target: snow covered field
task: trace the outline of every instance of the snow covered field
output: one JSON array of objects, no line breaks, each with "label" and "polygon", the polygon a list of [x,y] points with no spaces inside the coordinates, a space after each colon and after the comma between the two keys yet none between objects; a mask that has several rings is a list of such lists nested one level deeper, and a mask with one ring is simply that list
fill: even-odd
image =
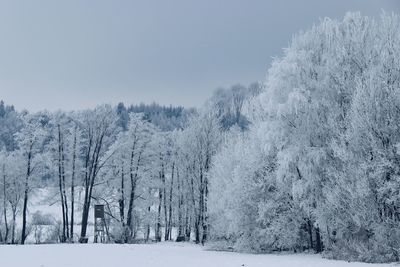
[{"label": "snow covered field", "polygon": [[342,261],[336,261],[324,259],[317,255],[307,255],[303,254],[291,255],[259,255],[243,254],[228,252],[218,252],[205,250],[200,246],[190,244],[172,243],[158,243],[160,244],[138,245],[91,244],[87,245],[74,244],[72,245],[36,245],[14,246],[0,246],[0,252],[1,266],[8,267],[127,267],[151,267],[155,266],[166,267],[239,267],[243,266],[248,267],[341,267],[358,267],[397,266],[394,264],[380,264],[350,263]]}]

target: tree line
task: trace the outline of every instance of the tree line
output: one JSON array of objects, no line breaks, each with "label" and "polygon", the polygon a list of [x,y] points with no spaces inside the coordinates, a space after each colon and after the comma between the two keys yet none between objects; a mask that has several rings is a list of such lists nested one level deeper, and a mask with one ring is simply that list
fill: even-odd
[{"label": "tree line", "polygon": [[[19,112],[1,102],[0,107],[2,124],[4,133],[1,139],[2,209],[2,218],[0,240],[6,243],[25,243],[26,239],[32,232],[31,219],[36,214],[29,214],[29,203],[37,188],[49,188],[58,194],[57,204],[60,208],[60,220],[57,234],[59,242],[87,242],[92,233],[87,231],[90,224],[90,214],[93,204],[105,204],[108,219],[107,232],[111,241],[122,243],[129,243],[139,239],[170,240],[173,236],[173,229],[177,229],[177,239],[183,241],[193,239],[198,243],[203,243],[209,239],[210,228],[208,218],[208,172],[211,166],[212,157],[216,152],[222,128],[220,117],[233,115],[233,108],[227,111],[220,110],[217,116],[215,107],[206,107],[199,110],[176,107],[163,107],[156,104],[125,107],[122,102],[116,106],[102,105],[94,109],[77,112],[44,112],[30,113],[26,111]],[[225,90],[225,96],[229,95],[244,99],[249,97],[251,90],[246,87],[238,85]],[[226,101],[224,106],[235,105],[232,101]],[[239,111],[235,106],[236,118]],[[19,215],[22,222],[16,221]],[[75,229],[79,223],[81,229]]]}]

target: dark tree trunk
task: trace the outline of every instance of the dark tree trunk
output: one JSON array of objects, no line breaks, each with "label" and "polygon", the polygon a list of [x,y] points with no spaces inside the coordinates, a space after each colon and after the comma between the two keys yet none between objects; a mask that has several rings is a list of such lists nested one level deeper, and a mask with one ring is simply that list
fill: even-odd
[{"label": "dark tree trunk", "polygon": [[123,229],[125,229],[125,196],[124,189],[125,191],[124,172],[123,164],[122,162],[121,173],[121,180],[120,195],[119,202],[118,200],[119,206],[120,220],[122,224]]},{"label": "dark tree trunk", "polygon": [[139,153],[137,161],[136,166],[135,172],[134,173],[133,163],[135,148],[135,143],[132,148],[131,157],[130,173],[131,185],[130,198],[129,200],[127,218],[127,226],[129,230],[129,236],[126,236],[126,242],[128,242],[128,238],[132,238],[134,233],[133,226],[133,216],[134,202],[136,195],[136,189],[138,178],[139,167],[141,160],[141,155],[142,151]]},{"label": "dark tree trunk", "polygon": [[[146,242],[148,242],[150,238],[150,232],[151,228],[150,225],[150,221],[147,221],[146,231],[145,238]],[[150,217],[151,212],[151,208],[152,204],[150,203],[149,202],[147,209],[148,216]],[[148,195],[150,199],[152,195],[152,190],[149,186],[148,191]]]},{"label": "dark tree trunk", "polygon": [[74,240],[74,213],[75,187],[75,182],[76,162],[76,155],[77,135],[77,130],[75,126],[73,145],[73,151],[72,164],[71,183],[71,213],[70,232],[70,236],[72,243]]},{"label": "dark tree trunk", "polygon": [[133,206],[135,197],[136,183],[134,180],[131,180],[132,185],[131,186],[130,198],[129,200],[127,218],[127,226],[129,230],[129,232],[126,237],[125,242],[128,242],[131,237],[133,236]]},{"label": "dark tree trunk", "polygon": [[200,243],[200,214],[199,214],[196,219],[195,222],[195,243],[198,244]]},{"label": "dark tree trunk", "polygon": [[203,229],[202,243],[203,245],[207,241],[209,228],[208,223],[208,193],[209,195],[208,188],[208,179],[207,174],[209,170],[209,165],[210,159],[208,155],[205,162],[205,164],[204,173],[202,173],[203,179],[203,193],[202,191],[203,197],[203,206],[202,213],[203,221],[202,219]]},{"label": "dark tree trunk", "polygon": [[318,253],[322,252],[323,248],[323,244],[321,238],[320,230],[319,227],[317,227],[315,228],[316,236],[316,244],[315,249],[317,253]]},{"label": "dark tree trunk", "polygon": [[185,233],[186,241],[190,241],[191,239],[191,224],[192,226],[191,217],[189,211],[189,206],[187,202],[186,204],[185,221]]},{"label": "dark tree trunk", "polygon": [[310,249],[313,249],[314,248],[313,241],[313,226],[310,218],[309,220],[308,218],[307,222],[309,237],[309,245]]},{"label": "dark tree trunk", "polygon": [[11,238],[11,243],[14,244],[15,244],[15,236],[16,220],[16,216],[17,210],[16,206],[14,207],[12,207],[12,221]]},{"label": "dark tree trunk", "polygon": [[128,205],[127,220],[127,225],[129,232],[125,234],[125,242],[129,242],[129,237],[131,237],[133,232],[132,227],[132,220],[133,204],[135,196],[136,182],[134,181],[134,177],[133,168],[134,162],[135,148],[136,142],[134,142],[131,150],[130,163],[130,179],[131,187],[129,201]]},{"label": "dark tree trunk", "polygon": [[60,200],[61,198],[62,216],[63,222],[62,231],[61,242],[65,242],[69,239],[68,214],[68,209],[66,192],[65,187],[66,187],[65,183],[65,179],[64,162],[65,161],[64,154],[64,144],[63,137],[61,131],[61,127],[59,123],[58,125],[58,166],[59,180]]},{"label": "dark tree trunk", "polygon": [[6,244],[8,240],[9,230],[9,228],[7,218],[7,208],[6,203],[7,205],[6,198],[7,200],[6,182],[6,177],[5,168],[5,164],[3,164],[3,211],[5,227],[5,233],[4,240]]},{"label": "dark tree trunk", "polygon": [[169,195],[169,205],[168,230],[168,234],[170,240],[172,236],[172,207],[173,193],[173,189],[175,170],[175,163],[173,162],[172,166],[171,181]]},{"label": "dark tree trunk", "polygon": [[29,180],[31,173],[31,161],[32,157],[33,141],[31,141],[28,152],[27,166],[27,170],[25,180],[24,200],[23,204],[22,223],[21,240],[21,244],[24,244],[27,236],[26,230],[27,214],[28,195],[29,191]]},{"label": "dark tree trunk", "polygon": [[191,189],[193,212],[193,217],[191,221],[195,220],[194,221],[195,240],[196,244],[200,243],[200,218],[201,215],[200,210],[200,206],[198,210],[197,211],[196,205],[194,187],[194,180],[192,176],[191,179]]},{"label": "dark tree trunk", "polygon": [[184,235],[183,230],[183,213],[182,209],[183,203],[183,195],[181,185],[178,166],[177,168],[177,176],[178,194],[179,194],[178,201],[178,239],[182,240]]},{"label": "dark tree trunk", "polygon": [[205,245],[203,244],[207,241],[208,235],[208,210],[207,206],[208,192],[208,185],[207,178],[205,178],[205,182],[204,183],[205,189],[203,201],[203,213],[202,211],[203,219],[203,229],[202,244]]},{"label": "dark tree trunk", "polygon": [[99,170],[99,163],[100,153],[103,141],[104,135],[106,133],[102,133],[98,138],[95,143],[94,149],[92,154],[91,152],[92,144],[92,139],[90,138],[89,144],[89,148],[86,157],[86,163],[85,186],[85,192],[83,209],[82,214],[81,233],[80,238],[80,242],[86,242],[87,240],[86,236],[90,206],[92,195],[93,188],[95,179]]},{"label": "dark tree trunk", "polygon": [[58,167],[59,185],[60,197],[61,201],[62,215],[62,230],[61,241],[63,244],[66,240],[66,223],[65,210],[65,206],[64,195],[62,185],[63,185],[62,178],[63,175],[62,170],[62,148],[61,131],[59,123],[58,125]]},{"label": "dark tree trunk", "polygon": [[198,207],[197,211],[197,215],[195,221],[195,240],[196,244],[199,244],[201,241],[200,232],[200,228],[203,221],[203,194],[201,189],[200,192],[200,198]]},{"label": "dark tree trunk", "polygon": [[199,197],[200,197],[199,201],[198,214],[196,222],[196,243],[203,243],[203,239],[202,235],[200,238],[200,228],[203,228],[204,224],[204,181],[203,170],[204,169],[200,168],[200,182]]},{"label": "dark tree trunk", "polygon": [[[87,199],[87,197],[85,197],[84,202],[82,213],[82,219],[81,228],[80,241],[81,243],[85,243],[86,234],[87,228],[88,219],[88,215],[90,204],[90,200]],[[86,195],[89,193],[85,192],[85,196]],[[87,191],[86,189],[85,191]]]},{"label": "dark tree trunk", "polygon": [[[147,243],[149,241],[150,233],[150,223],[148,223],[146,228],[146,232],[145,239]],[[149,205],[147,209],[148,214],[150,214],[151,210],[151,206]],[[149,197],[151,194],[151,190],[149,190]]]},{"label": "dark tree trunk", "polygon": [[161,218],[162,200],[162,190],[163,189],[159,188],[159,202],[158,209],[157,220],[156,227],[155,238],[157,242],[160,242],[161,240]]},{"label": "dark tree trunk", "polygon": [[162,170],[161,181],[162,179],[163,189],[162,187],[163,193],[163,200],[164,218],[164,240],[167,241],[169,237],[168,230],[168,216],[167,203],[166,186],[166,181],[165,177],[164,170]]},{"label": "dark tree trunk", "polygon": [[64,142],[62,139],[61,148],[61,159],[62,177],[62,191],[64,203],[65,213],[65,218],[66,240],[69,240],[69,221],[68,212],[69,214],[68,207],[68,203],[66,191],[65,172],[65,167],[64,147]]},{"label": "dark tree trunk", "polygon": [[[91,135],[89,138],[89,142],[87,150],[85,157],[85,170],[84,191],[85,189],[83,208],[82,212],[81,231],[79,242],[84,243],[86,238],[86,234],[88,217],[88,202],[89,186],[90,182],[89,180],[91,176],[91,167],[92,165],[90,161],[91,155],[92,143],[93,141]],[[90,129],[88,133],[91,133]]]}]

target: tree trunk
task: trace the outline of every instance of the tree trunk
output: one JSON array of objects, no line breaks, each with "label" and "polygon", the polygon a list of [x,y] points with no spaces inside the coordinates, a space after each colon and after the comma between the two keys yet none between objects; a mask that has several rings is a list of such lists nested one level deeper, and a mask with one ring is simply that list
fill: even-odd
[{"label": "tree trunk", "polygon": [[157,218],[156,229],[155,238],[157,242],[160,242],[161,240],[161,216],[162,198],[162,190],[163,189],[159,188],[159,200],[158,211]]},{"label": "tree trunk", "polygon": [[320,230],[319,227],[317,227],[315,228],[316,236],[316,244],[315,249],[317,253],[321,253],[323,249],[323,244],[321,238]]},{"label": "tree trunk", "polygon": [[64,203],[65,211],[65,220],[66,236],[66,240],[69,240],[69,229],[68,204],[67,196],[66,191],[65,172],[65,165],[64,146],[64,142],[62,139],[61,152],[61,160],[62,178],[62,190]]},{"label": "tree trunk", "polygon": [[200,243],[200,214],[196,217],[195,224],[195,243],[198,244]]},{"label": "tree trunk", "polygon": [[[147,243],[149,241],[150,233],[150,222],[149,223],[148,221],[147,226],[146,232],[145,239]],[[148,215],[150,215],[151,209],[151,205],[149,205],[147,209],[148,213]],[[149,197],[151,194],[151,189],[149,189]]]},{"label": "tree trunk", "polygon": [[171,239],[172,235],[172,207],[173,193],[173,189],[175,170],[175,164],[173,161],[172,167],[171,180],[169,196],[169,214],[168,221],[168,231],[169,239]]},{"label": "tree trunk", "polygon": [[[150,238],[151,224],[150,220],[147,221],[147,222],[145,238],[146,242],[148,242]],[[151,208],[152,204],[150,201],[147,208],[147,212],[148,218],[150,218],[151,212]],[[152,194],[152,190],[149,186],[148,191],[148,195],[149,199],[151,198]]]},{"label": "tree trunk", "polygon": [[12,221],[11,238],[11,243],[14,244],[15,244],[15,234],[16,220],[16,216],[17,210],[16,206],[14,207],[12,207]]},{"label": "tree trunk", "polygon": [[[129,229],[129,235],[130,239],[132,237],[134,232],[133,229],[133,212],[134,202],[136,195],[136,188],[137,184],[139,167],[141,160],[141,155],[142,151],[139,153],[136,168],[134,173],[133,168],[133,162],[135,149],[136,141],[132,147],[131,158],[130,170],[131,188],[130,197],[128,206],[127,221],[127,226]],[[126,241],[129,241],[127,240],[128,236],[126,236]]]},{"label": "tree trunk", "polygon": [[5,226],[5,234],[4,239],[5,243],[7,243],[9,232],[9,230],[7,218],[7,208],[6,203],[7,205],[6,198],[7,200],[6,181],[5,164],[3,164],[3,211]]},{"label": "tree trunk", "polygon": [[88,199],[90,179],[92,170],[92,164],[90,163],[92,144],[92,137],[89,137],[89,142],[88,149],[85,156],[85,170],[84,191],[85,189],[83,208],[82,212],[81,231],[79,242],[85,242],[87,226],[88,214],[88,209],[87,205]]},{"label": "tree trunk", "polygon": [[118,202],[119,206],[120,220],[122,224],[123,229],[125,229],[125,196],[124,189],[125,191],[124,172],[123,163],[120,164],[122,164],[121,171],[121,182],[120,193],[120,197]]},{"label": "tree trunk", "polygon": [[164,240],[167,241],[169,237],[168,228],[168,215],[167,204],[166,187],[166,181],[164,171],[163,169],[162,173],[161,178],[163,186],[163,200],[164,218]]},{"label": "tree trunk", "polygon": [[202,213],[203,221],[202,219],[203,229],[202,243],[203,245],[207,241],[209,228],[208,223],[208,193],[209,195],[208,188],[208,179],[207,174],[209,170],[209,166],[210,158],[208,155],[205,162],[205,166],[203,174],[202,172],[203,180],[203,204]]},{"label": "tree trunk", "polygon": [[90,208],[91,196],[91,180],[93,180],[89,177],[90,180],[89,180],[87,185],[85,187],[85,193],[83,207],[82,214],[81,231],[80,238],[80,242],[85,242],[87,229],[88,221],[88,217]]},{"label": "tree trunk", "polygon": [[133,206],[135,197],[136,185],[136,180],[135,182],[132,178],[131,180],[131,189],[129,202],[128,206],[127,221],[127,226],[129,230],[128,236],[124,237],[127,239],[125,241],[127,242],[129,241],[128,238],[131,238],[132,237],[134,232],[133,229]]},{"label": "tree trunk", "polygon": [[200,186],[199,193],[200,197],[199,201],[198,214],[196,222],[196,243],[203,243],[203,237],[200,237],[200,228],[203,228],[204,226],[204,182],[203,171],[201,167],[200,170]]},{"label": "tree trunk", "polygon": [[203,213],[202,211],[203,219],[203,231],[202,242],[203,246],[204,244],[207,240],[208,236],[208,217],[207,202],[208,192],[207,186],[208,188],[207,181],[205,181],[205,195],[203,201]]},{"label": "tree trunk", "polygon": [[185,221],[185,236],[186,241],[190,241],[191,240],[191,236],[192,228],[191,230],[192,222],[191,215],[190,215],[188,202],[188,200],[186,204]]},{"label": "tree trunk", "polygon": [[308,219],[307,222],[309,237],[309,245],[310,249],[313,249],[314,248],[313,243],[313,228],[312,224],[311,219]]},{"label": "tree trunk", "polygon": [[83,204],[82,216],[82,220],[81,233],[80,242],[83,243],[85,242],[87,226],[88,221],[89,209],[89,205],[87,201],[85,199],[85,202]]},{"label": "tree trunk", "polygon": [[100,153],[105,132],[98,137],[95,143],[92,155],[91,155],[92,141],[91,137],[89,143],[89,148],[86,156],[86,160],[85,187],[84,206],[83,204],[82,218],[81,229],[80,242],[87,242],[86,233],[87,229],[90,206],[92,195],[93,188],[95,179],[99,170],[99,163]]},{"label": "tree trunk", "polygon": [[65,205],[63,189],[62,184],[63,186],[62,177],[63,176],[62,169],[62,148],[61,131],[60,124],[58,124],[58,167],[59,185],[60,197],[61,201],[62,215],[62,232],[61,241],[63,244],[66,240],[66,224],[65,209]]},{"label": "tree trunk", "polygon": [[[196,244],[198,244],[200,241],[200,231],[199,227],[200,219],[200,212],[197,210],[196,205],[194,189],[194,180],[192,176],[191,181],[191,190],[193,210],[194,223],[195,239]],[[191,221],[193,221],[192,219]]]},{"label": "tree trunk", "polygon": [[183,203],[183,195],[182,191],[180,178],[179,174],[179,170],[177,167],[177,181],[179,197],[178,202],[178,238],[179,240],[183,240],[183,235],[184,237],[183,230],[183,213],[182,209]]},{"label": "tree trunk", "polygon": [[76,159],[76,155],[77,135],[77,129],[75,126],[73,145],[73,151],[72,164],[71,183],[71,213],[70,232],[70,236],[72,243],[74,240],[74,211],[75,189],[75,185]]},{"label": "tree trunk", "polygon": [[27,170],[25,180],[24,200],[23,204],[22,223],[21,240],[21,244],[24,244],[27,236],[26,235],[27,212],[28,197],[29,189],[29,180],[31,173],[31,162],[33,145],[33,141],[31,141],[28,152],[27,166]]}]

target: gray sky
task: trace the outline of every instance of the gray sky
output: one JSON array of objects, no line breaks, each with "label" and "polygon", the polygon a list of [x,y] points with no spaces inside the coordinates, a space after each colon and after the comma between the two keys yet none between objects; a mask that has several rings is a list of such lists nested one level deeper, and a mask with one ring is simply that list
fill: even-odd
[{"label": "gray sky", "polygon": [[302,29],[306,29],[323,17],[342,18],[346,11],[360,11],[366,15],[379,16],[381,10],[400,12],[400,0],[301,0],[263,0],[158,0],[129,1],[117,0],[68,0],[62,1],[48,0],[0,1],[0,98],[20,109],[26,108],[33,111],[44,109],[81,109],[103,103],[116,103],[122,100],[125,104],[154,101],[164,104],[191,106],[200,106],[216,87],[227,87],[236,83],[247,84],[254,81],[263,81],[272,58],[282,54],[282,48],[287,46],[292,35]]}]

